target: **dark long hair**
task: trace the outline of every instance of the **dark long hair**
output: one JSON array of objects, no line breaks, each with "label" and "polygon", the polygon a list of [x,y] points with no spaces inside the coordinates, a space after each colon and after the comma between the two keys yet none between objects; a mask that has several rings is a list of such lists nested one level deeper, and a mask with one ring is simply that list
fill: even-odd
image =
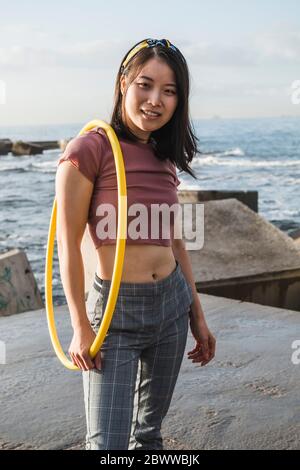
[{"label": "dark long hair", "polygon": [[[137,138],[130,130],[123,121],[122,116],[125,116],[125,108],[124,106],[126,93],[129,86],[135,79],[144,64],[153,57],[157,57],[164,61],[174,72],[176,80],[178,100],[176,109],[171,119],[164,126],[157,130],[152,132],[149,141],[152,145],[155,154],[158,159],[163,160],[169,159],[175,164],[177,168],[190,174],[193,178],[197,179],[189,164],[197,153],[201,153],[197,147],[197,141],[200,141],[196,136],[189,118],[189,102],[190,80],[188,67],[186,61],[183,56],[169,48],[157,44],[155,47],[143,48],[135,55],[131,58],[127,66],[122,71],[122,65],[127,56],[130,51],[123,57],[116,79],[114,97],[114,104],[110,124],[119,138],[123,138],[134,142],[138,142]],[[128,83],[124,93],[124,100],[121,92],[120,79],[123,74],[128,76]],[[137,45],[140,41],[132,47],[132,49]]]}]

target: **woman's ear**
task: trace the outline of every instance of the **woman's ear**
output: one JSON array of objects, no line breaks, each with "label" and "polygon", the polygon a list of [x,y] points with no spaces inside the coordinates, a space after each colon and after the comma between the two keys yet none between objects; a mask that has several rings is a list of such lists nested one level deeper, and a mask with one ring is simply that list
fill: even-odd
[{"label": "woman's ear", "polygon": [[124,94],[125,84],[125,77],[123,74],[120,80],[120,90],[122,95]]}]

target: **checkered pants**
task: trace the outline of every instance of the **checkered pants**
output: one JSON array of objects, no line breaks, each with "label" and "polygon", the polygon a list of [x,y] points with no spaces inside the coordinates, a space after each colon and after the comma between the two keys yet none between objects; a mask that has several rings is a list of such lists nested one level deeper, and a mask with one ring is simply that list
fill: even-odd
[{"label": "checkered pants", "polygon": [[[189,309],[193,299],[191,287],[186,280],[177,260],[176,268],[170,275],[156,282],[146,283],[131,283],[121,282],[117,302],[111,323],[101,348],[102,370],[93,369],[82,372],[87,429],[86,438],[86,449],[108,450],[163,449],[161,430],[162,421],[168,411],[184,354],[188,331]],[[97,333],[106,307],[111,281],[101,279],[95,274],[94,283],[87,300],[87,313],[93,330]]]}]

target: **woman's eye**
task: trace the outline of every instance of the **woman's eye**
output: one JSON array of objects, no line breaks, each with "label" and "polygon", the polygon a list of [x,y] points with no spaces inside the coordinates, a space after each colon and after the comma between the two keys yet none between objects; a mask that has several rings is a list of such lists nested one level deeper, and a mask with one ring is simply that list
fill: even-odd
[{"label": "woman's eye", "polygon": [[[166,92],[171,92],[171,94],[176,94],[176,91],[169,89],[167,89]],[[140,83],[137,85],[140,85],[148,87],[149,85],[146,83]]]}]

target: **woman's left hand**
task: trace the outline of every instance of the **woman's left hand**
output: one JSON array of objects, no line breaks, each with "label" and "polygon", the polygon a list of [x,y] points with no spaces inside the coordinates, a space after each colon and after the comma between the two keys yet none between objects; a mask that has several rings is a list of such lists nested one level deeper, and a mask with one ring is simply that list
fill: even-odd
[{"label": "woman's left hand", "polygon": [[207,325],[204,317],[200,318],[195,318],[192,316],[190,316],[190,325],[191,331],[196,341],[195,348],[191,351],[188,352],[188,359],[192,359],[192,362],[200,362],[202,367],[212,360],[215,355],[216,340],[210,331]]}]

